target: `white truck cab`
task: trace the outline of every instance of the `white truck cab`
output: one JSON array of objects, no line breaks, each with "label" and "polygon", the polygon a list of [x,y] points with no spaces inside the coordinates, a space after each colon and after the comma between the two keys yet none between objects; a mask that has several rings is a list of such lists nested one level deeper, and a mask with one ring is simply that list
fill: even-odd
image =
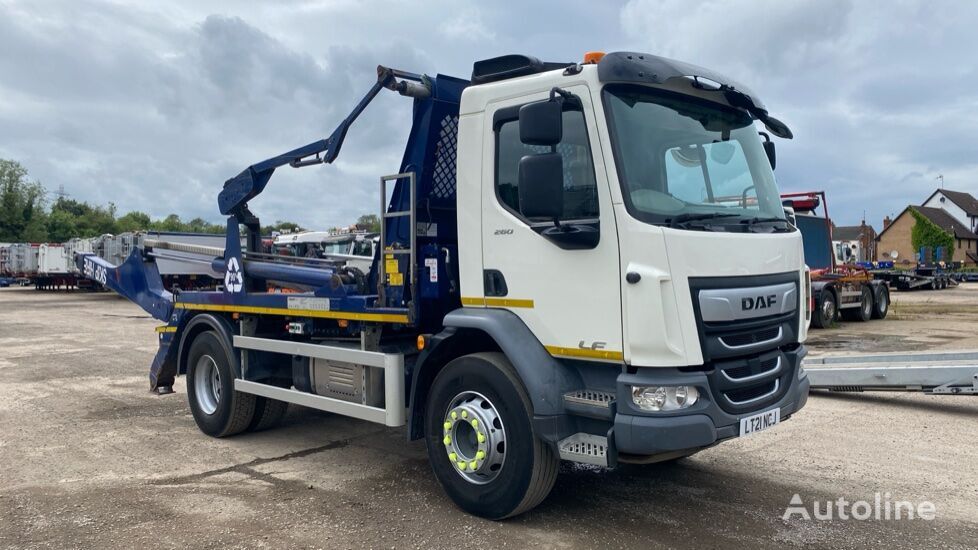
[{"label": "white truck cab", "polygon": [[[745,434],[741,419],[761,414],[763,427],[789,416],[805,404],[808,388],[801,365],[808,322],[807,282],[800,233],[787,223],[768,154],[745,102],[760,105],[747,89],[699,68],[641,54],[617,53],[593,63],[513,78],[492,79],[466,88],[461,99],[458,140],[458,219],[462,300],[465,307],[506,309],[517,317],[552,356],[577,369],[586,386],[564,397],[583,410],[613,401],[618,405],[604,431],[583,429],[560,446],[563,457],[580,460],[581,440],[596,444],[597,463],[605,463],[607,447],[614,445],[619,460],[653,461],[688,454],[726,438]],[[527,216],[524,201],[545,201],[539,180],[520,175],[529,160],[556,154],[561,162],[556,188],[564,196],[558,226],[551,215]],[[524,106],[551,102],[560,103],[560,136],[556,144],[526,143]],[[769,123],[784,133],[779,121]]]}]

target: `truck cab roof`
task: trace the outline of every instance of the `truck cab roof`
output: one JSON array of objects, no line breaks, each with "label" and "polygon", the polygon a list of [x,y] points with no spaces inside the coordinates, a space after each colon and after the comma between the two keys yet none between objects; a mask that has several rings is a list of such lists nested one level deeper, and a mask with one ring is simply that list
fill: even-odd
[{"label": "truck cab roof", "polygon": [[474,62],[471,84],[463,93],[462,114],[482,111],[489,102],[507,97],[512,93],[526,94],[538,88],[542,91],[548,91],[556,85],[569,86],[585,80],[597,85],[612,83],[644,85],[658,87],[745,110],[765,124],[772,133],[779,137],[791,139],[792,134],[789,128],[781,122],[768,115],[768,111],[757,95],[744,85],[714,71],[688,63],[650,54],[634,52],[615,52],[596,56],[600,60],[581,64],[554,62],[543,62],[529,55],[507,55]]}]

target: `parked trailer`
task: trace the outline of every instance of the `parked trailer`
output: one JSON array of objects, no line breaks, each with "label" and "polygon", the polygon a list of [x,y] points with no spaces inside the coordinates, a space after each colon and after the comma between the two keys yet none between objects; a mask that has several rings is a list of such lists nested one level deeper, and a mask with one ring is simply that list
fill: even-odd
[{"label": "parked trailer", "polygon": [[942,290],[952,286],[957,286],[958,281],[945,271],[938,267],[920,266],[911,270],[874,270],[870,273],[878,280],[885,281],[889,286],[901,291],[914,290]]},{"label": "parked trailer", "polygon": [[[186,374],[190,411],[202,432],[218,438],[267,427],[281,419],[288,402],[406,429],[409,439],[424,439],[435,475],[449,496],[465,511],[494,520],[519,514],[542,502],[554,484],[560,459],[605,466],[675,460],[726,440],[775,426],[805,406],[809,385],[800,366],[810,312],[801,236],[786,220],[773,176],[774,142],[759,140],[754,120],[780,138],[792,135],[745,87],[711,71],[646,53],[587,54],[584,63],[546,63],[518,54],[476,62],[471,81],[441,75],[425,76],[379,66],[377,82],[330,137],[254,164],[226,182],[217,199],[221,213],[228,216],[224,244],[220,248],[147,239],[118,267],[92,254],[78,257],[84,273],[132,300],[163,323],[150,375],[151,389],[168,393],[177,374]],[[413,99],[413,122],[399,170],[379,179],[381,232],[370,272],[268,254],[248,202],[264,190],[276,168],[330,164],[337,158],[348,129],[377,94],[386,88]],[[223,290],[169,292],[160,277],[158,260],[174,251],[206,258],[223,278]],[[269,292],[269,281],[290,286],[291,293]],[[736,194],[734,203],[715,198]]]},{"label": "parked trailer", "polygon": [[76,286],[77,278],[72,269],[72,260],[67,254],[64,244],[45,243],[38,246],[38,270],[33,280],[36,290],[46,290],[69,289]]},{"label": "parked trailer", "polygon": [[9,268],[12,275],[19,280],[26,279],[30,280],[37,274],[38,264],[39,244],[31,243],[16,243],[9,246]]},{"label": "parked trailer", "polygon": [[818,389],[840,392],[890,391],[920,392],[931,395],[978,395],[978,350],[960,351],[905,353],[900,352],[883,354],[806,358],[804,364],[813,391]]},{"label": "parked trailer", "polygon": [[[878,279],[866,269],[854,264],[839,264],[836,259],[832,238],[832,223],[828,215],[825,191],[781,194],[785,206],[791,209],[795,226],[800,230],[804,240],[805,261],[811,270],[813,312],[811,323],[815,328],[824,328],[841,319],[853,321],[867,321],[871,319],[884,319],[888,313],[890,302],[889,287],[884,279]],[[818,207],[822,208],[823,215],[815,214]]]}]

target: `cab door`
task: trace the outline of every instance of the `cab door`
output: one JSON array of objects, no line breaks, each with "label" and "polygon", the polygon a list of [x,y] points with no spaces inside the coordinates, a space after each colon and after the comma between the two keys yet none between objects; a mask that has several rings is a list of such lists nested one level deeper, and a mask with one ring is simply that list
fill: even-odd
[{"label": "cab door", "polygon": [[582,247],[553,238],[553,220],[527,218],[523,214],[520,205],[518,165],[523,156],[551,152],[549,147],[525,145],[520,140],[518,112],[521,106],[532,101],[547,100],[547,92],[491,104],[485,111],[482,198],[483,296],[463,298],[465,304],[508,309],[521,318],[553,356],[619,362],[623,361],[619,253],[610,192],[595,123],[595,114],[586,85],[567,88],[575,97],[564,101],[562,116],[563,134],[556,150],[562,156],[563,176],[563,196],[553,198],[564,203],[560,224],[571,231],[574,227],[598,232],[597,242]]}]

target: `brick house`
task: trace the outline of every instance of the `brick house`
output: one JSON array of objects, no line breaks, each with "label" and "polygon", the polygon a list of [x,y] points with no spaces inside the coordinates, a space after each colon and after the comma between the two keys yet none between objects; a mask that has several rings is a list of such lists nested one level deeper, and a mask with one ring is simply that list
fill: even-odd
[{"label": "brick house", "polygon": [[953,261],[962,261],[967,266],[978,266],[978,236],[964,224],[943,209],[924,206],[909,206],[891,221],[888,216],[883,222],[883,228],[877,238],[878,260],[883,261],[892,261],[898,265],[907,266],[916,264],[918,251],[913,248],[911,234],[916,221],[910,212],[912,208],[954,237]]}]

